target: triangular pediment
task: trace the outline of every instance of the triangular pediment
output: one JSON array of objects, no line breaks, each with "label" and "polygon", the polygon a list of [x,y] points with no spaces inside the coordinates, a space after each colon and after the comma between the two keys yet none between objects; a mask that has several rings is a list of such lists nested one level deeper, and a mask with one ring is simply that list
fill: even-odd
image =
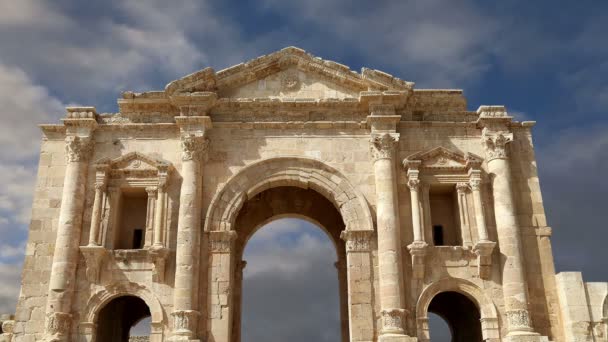
[{"label": "triangular pediment", "polygon": [[481,158],[471,153],[461,154],[463,153],[452,151],[443,147],[437,147],[430,150],[413,154],[406,158],[404,162],[405,164],[416,163],[420,168],[429,169],[453,169],[455,170],[460,169],[464,170],[470,166],[478,166],[481,162]]},{"label": "triangular pediment", "polygon": [[168,84],[165,90],[167,96],[183,93],[212,92],[217,93],[218,98],[328,98],[357,98],[362,91],[410,91],[413,87],[413,83],[404,81],[383,72],[364,68],[361,73],[354,72],[346,66],[336,62],[321,59],[295,47],[289,47],[281,50],[217,72],[209,67]]},{"label": "triangular pediment", "polygon": [[135,171],[157,171],[166,172],[170,165],[166,162],[156,158],[150,157],[138,152],[131,152],[112,160],[104,159],[97,162],[98,165],[103,164],[107,165],[110,169],[114,170]]}]

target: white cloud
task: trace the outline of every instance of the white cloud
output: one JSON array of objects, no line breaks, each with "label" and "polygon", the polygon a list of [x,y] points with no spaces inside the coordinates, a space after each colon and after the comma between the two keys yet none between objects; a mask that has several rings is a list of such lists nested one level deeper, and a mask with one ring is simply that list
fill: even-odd
[{"label": "white cloud", "polygon": [[0,289],[0,314],[5,313],[13,314],[14,313],[20,289],[21,263],[9,264],[0,262],[0,279],[2,279],[2,286]]}]

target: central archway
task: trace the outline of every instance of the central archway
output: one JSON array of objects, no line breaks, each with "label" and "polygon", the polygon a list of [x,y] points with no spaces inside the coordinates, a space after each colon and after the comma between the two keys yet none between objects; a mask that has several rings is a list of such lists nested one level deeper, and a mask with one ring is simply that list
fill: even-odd
[{"label": "central archway", "polygon": [[[371,256],[370,241],[373,231],[372,215],[366,200],[339,171],[315,159],[296,157],[279,157],[260,161],[247,166],[231,178],[213,198],[206,216],[205,229],[210,240],[209,272],[210,286],[206,305],[210,314],[208,323],[211,342],[218,338],[240,341],[240,302],[243,250],[249,237],[264,224],[281,216],[300,217],[311,221],[324,229],[336,247],[340,296],[340,309],[342,325],[342,340],[371,340],[374,329]],[[349,283],[347,271],[352,262],[357,263],[351,268],[357,270],[357,279]],[[356,294],[358,298],[369,299],[353,301],[348,297],[348,293]],[[347,246],[341,236],[357,240]],[[348,252],[359,254],[353,260]],[[348,304],[355,306],[356,313]],[[350,231],[357,234],[343,234]]]}]

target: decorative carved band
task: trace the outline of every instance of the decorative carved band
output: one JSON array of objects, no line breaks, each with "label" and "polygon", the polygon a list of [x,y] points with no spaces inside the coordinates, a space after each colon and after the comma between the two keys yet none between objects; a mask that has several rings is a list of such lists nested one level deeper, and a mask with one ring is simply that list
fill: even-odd
[{"label": "decorative carved band", "polygon": [[482,180],[478,178],[477,178],[470,179],[469,184],[469,185],[472,191],[480,191],[481,181]]},{"label": "decorative carved band", "polygon": [[371,250],[371,244],[373,233],[373,231],[369,230],[359,230],[361,231],[353,230],[343,230],[340,236],[342,240],[344,240],[346,244],[346,252],[367,252]]},{"label": "decorative carved band", "polygon": [[184,161],[188,161],[192,160],[197,161],[202,161],[206,157],[208,149],[209,144],[209,140],[205,137],[192,134],[187,134],[181,136],[182,160]]},{"label": "decorative carved band", "polygon": [[509,132],[501,131],[493,132],[489,131],[486,126],[482,131],[482,144],[485,150],[487,160],[490,161],[496,159],[507,159],[507,152],[506,145],[513,140],[513,134]]},{"label": "decorative carved band", "polygon": [[506,312],[508,324],[509,324],[509,330],[530,330],[530,322],[529,315],[527,310],[512,310]]},{"label": "decorative carved band", "polygon": [[92,151],[92,142],[90,138],[84,138],[77,136],[70,136],[65,139],[66,143],[66,148],[65,146],[66,153],[66,157],[68,162],[77,162],[86,161],[90,155]]},{"label": "decorative carved band", "polygon": [[420,183],[420,179],[410,178],[407,183],[407,184],[411,191],[418,191],[419,189]]},{"label": "decorative carved band", "polygon": [[382,331],[385,333],[399,333],[404,331],[403,326],[404,318],[405,314],[405,310],[401,309],[385,309],[387,310],[382,310],[381,314],[382,318]]},{"label": "decorative carved band", "polygon": [[53,312],[47,316],[46,323],[46,328],[47,334],[52,335],[66,335],[69,333],[71,322],[71,315],[67,313],[59,312]]},{"label": "decorative carved band", "polygon": [[237,235],[235,231],[210,231],[209,234],[209,251],[213,253],[229,253],[231,250],[232,242],[236,239]]},{"label": "decorative carved band", "polygon": [[460,182],[456,184],[456,189],[458,193],[463,193],[467,192],[469,188],[469,184],[462,182]]},{"label": "decorative carved band", "polygon": [[374,160],[384,159],[388,159],[392,158],[395,150],[396,144],[399,139],[398,135],[386,133],[384,134],[373,135],[370,141],[370,149]]}]

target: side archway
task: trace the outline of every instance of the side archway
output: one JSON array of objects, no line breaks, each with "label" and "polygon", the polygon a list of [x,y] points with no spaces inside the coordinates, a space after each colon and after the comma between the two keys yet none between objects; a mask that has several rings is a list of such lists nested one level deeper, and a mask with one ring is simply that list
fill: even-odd
[{"label": "side archway", "polygon": [[428,322],[428,316],[429,308],[434,299],[441,294],[454,293],[464,296],[474,304],[479,312],[482,336],[484,341],[491,341],[498,340],[500,336],[497,311],[495,306],[491,299],[475,284],[467,280],[455,278],[444,278],[426,287],[422,292],[416,306],[416,311],[418,338],[421,341],[430,341],[430,336]]},{"label": "side archway", "polygon": [[146,304],[150,311],[151,323],[150,342],[161,342],[163,339],[163,329],[165,318],[161,303],[153,293],[143,285],[130,282],[122,282],[106,286],[102,289],[95,292],[90,298],[87,304],[83,318],[79,326],[79,333],[87,341],[96,341],[95,336],[100,312],[104,307],[117,298],[129,296],[139,298]]},{"label": "side archway", "polygon": [[[365,198],[348,180],[341,172],[316,159],[294,156],[286,156],[262,160],[246,166],[228,180],[213,198],[208,209],[205,222],[205,235],[208,243],[207,272],[208,285],[207,298],[202,304],[209,313],[207,326],[211,327],[208,337],[209,341],[238,339],[239,334],[234,327],[239,325],[239,274],[241,267],[242,248],[248,237],[255,229],[251,220],[240,214],[263,210],[255,219],[263,218],[258,224],[279,214],[293,215],[302,214],[318,221],[326,228],[333,227],[330,234],[338,249],[338,263],[345,259],[346,267],[341,268],[346,283],[340,297],[354,296],[346,301],[347,320],[343,320],[343,336],[350,336],[351,340],[372,340],[374,331],[373,302],[373,265],[370,247],[374,232],[374,224],[370,208]],[[311,212],[306,210],[321,205],[335,212],[335,217],[340,221],[340,225],[325,225],[319,213],[324,210]],[[257,206],[262,201],[270,206]]]}]

